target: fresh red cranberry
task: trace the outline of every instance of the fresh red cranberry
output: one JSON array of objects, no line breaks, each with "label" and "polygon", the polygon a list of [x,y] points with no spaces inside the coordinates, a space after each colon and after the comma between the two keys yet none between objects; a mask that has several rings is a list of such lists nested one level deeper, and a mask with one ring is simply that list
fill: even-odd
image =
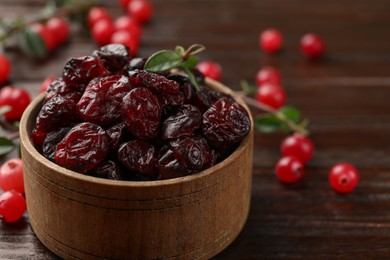
[{"label": "fresh red cranberry", "polygon": [[106,9],[107,8],[101,7],[93,7],[89,10],[87,21],[88,19],[88,25],[92,28],[95,24],[97,21],[104,20],[112,21],[112,17],[111,16]]},{"label": "fresh red cranberry", "polygon": [[272,67],[267,66],[262,68],[261,68],[256,75],[256,80],[257,86],[260,86],[266,83],[276,84],[280,84],[281,82],[281,76],[278,70]]},{"label": "fresh red cranberry", "polygon": [[11,64],[8,58],[5,56],[1,54],[0,55],[0,84],[1,84],[7,81],[11,71]]},{"label": "fresh red cranberry", "polygon": [[282,47],[283,43],[283,39],[281,33],[277,30],[273,28],[269,28],[271,29],[264,30],[260,35],[259,42],[260,47],[266,52],[269,53],[275,53],[279,51]]},{"label": "fresh red cranberry", "polygon": [[19,220],[23,215],[26,209],[26,203],[24,197],[18,192],[14,190],[10,190],[5,192],[0,195],[0,215],[3,216],[3,220],[6,222],[14,222]]},{"label": "fresh red cranberry", "polygon": [[297,158],[293,156],[283,156],[277,163],[276,167],[275,172],[279,181],[283,182],[284,183],[293,183],[297,182],[303,177],[304,173],[304,167],[302,162]]},{"label": "fresh red cranberry", "polygon": [[70,31],[68,22],[62,18],[54,17],[52,18],[51,18],[47,21],[46,26],[50,33],[54,36],[56,46],[62,44],[66,42],[69,36],[69,31]]},{"label": "fresh red cranberry", "polygon": [[129,4],[131,1],[132,0],[119,0],[119,3],[121,7],[125,10],[127,10],[127,8]]},{"label": "fresh red cranberry", "polygon": [[311,33],[304,35],[301,40],[301,49],[302,53],[309,57],[314,59],[319,58],[324,54],[325,50],[325,44],[322,38],[319,36],[315,34]]},{"label": "fresh red cranberry", "polygon": [[106,45],[110,43],[111,43],[111,38],[115,31],[114,25],[113,25],[112,21],[104,19],[98,21],[93,25],[92,30],[92,35],[96,43],[100,46]]},{"label": "fresh red cranberry", "polygon": [[116,31],[126,31],[128,32],[135,37],[140,38],[142,34],[142,28],[140,24],[134,19],[128,16],[120,16],[115,22],[115,27]]},{"label": "fresh red cranberry", "polygon": [[24,182],[23,175],[22,160],[18,158],[14,158],[7,161],[0,167],[0,187],[3,191],[14,190],[20,193],[24,193]]},{"label": "fresh red cranberry", "polygon": [[314,151],[314,145],[310,138],[298,133],[294,133],[296,134],[291,135],[284,139],[281,145],[281,151],[284,156],[294,156],[301,160],[304,164],[305,163],[311,159]]},{"label": "fresh red cranberry", "polygon": [[41,24],[34,24],[32,25],[31,26],[31,30],[38,34],[42,39],[44,43],[47,50],[48,51],[50,52],[54,50],[56,46],[56,41],[55,36],[45,25]]},{"label": "fresh red cranberry", "polygon": [[348,163],[339,163],[332,167],[332,168],[329,173],[329,181],[332,188],[336,191],[342,193],[348,193],[354,190],[358,183],[359,179],[359,175],[357,169],[352,165]]},{"label": "fresh red cranberry", "polygon": [[139,41],[138,37],[135,36],[128,32],[129,31],[118,31],[112,34],[110,41],[111,43],[122,44],[128,47],[133,57],[136,55],[139,47]]},{"label": "fresh red cranberry", "polygon": [[85,174],[88,171],[94,168],[105,159],[109,151],[109,143],[108,138],[104,130],[100,126],[90,123],[84,122],[73,127],[57,145],[56,148],[54,158],[56,163],[61,166],[74,171]]},{"label": "fresh red cranberry", "polygon": [[11,121],[20,120],[24,111],[27,107],[31,101],[29,93],[25,90],[20,88],[8,86],[6,86],[0,90],[0,107],[3,106],[8,106],[12,109],[4,114],[5,119]]},{"label": "fresh red cranberry", "polygon": [[46,91],[49,86],[55,79],[55,77],[51,76],[49,77],[44,80],[40,89],[40,93],[46,92]]},{"label": "fresh red cranberry", "polygon": [[284,105],[286,101],[286,94],[283,88],[277,85],[268,83],[259,87],[256,93],[256,98],[259,102],[267,105],[272,108],[277,109],[278,109]]},{"label": "fresh red cranberry", "polygon": [[201,62],[197,65],[197,69],[204,74],[205,77],[208,77],[214,80],[219,81],[221,80],[222,76],[222,70],[221,66],[217,63],[212,61],[202,61],[204,62]]},{"label": "fresh red cranberry", "polygon": [[145,23],[149,22],[153,14],[153,7],[151,3],[147,0],[131,0],[128,6],[128,14],[135,19],[141,23]]}]

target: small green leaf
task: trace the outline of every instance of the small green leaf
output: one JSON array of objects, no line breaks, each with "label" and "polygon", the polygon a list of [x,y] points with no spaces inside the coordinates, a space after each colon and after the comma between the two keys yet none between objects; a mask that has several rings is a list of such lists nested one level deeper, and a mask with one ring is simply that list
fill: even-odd
[{"label": "small green leaf", "polygon": [[144,69],[151,72],[161,72],[176,68],[180,66],[182,62],[180,55],[173,51],[166,50],[162,50],[153,54],[153,55],[149,57],[145,64]]},{"label": "small green leaf", "polygon": [[259,115],[255,117],[255,121],[254,121],[256,129],[264,133],[270,133],[275,132],[281,130],[282,124],[282,123],[276,116],[269,114],[262,114],[264,115]]},{"label": "small green leaf", "polygon": [[205,50],[206,49],[204,45],[198,44],[194,44],[192,45],[185,51],[191,54],[192,55],[197,54]]},{"label": "small green leaf", "polygon": [[43,40],[37,33],[29,29],[27,29],[21,32],[21,44],[22,48],[29,56],[41,58],[45,58],[47,54],[47,52],[44,41]]},{"label": "small green leaf", "polygon": [[15,145],[11,140],[5,137],[0,136],[0,155],[2,155],[6,154],[10,152],[14,149]]},{"label": "small green leaf", "polygon": [[184,47],[180,46],[176,46],[175,51],[178,55],[182,56],[185,51]]},{"label": "small green leaf", "polygon": [[0,109],[0,116],[1,116],[8,112],[12,110],[13,109],[9,106],[1,106]]},{"label": "small green leaf", "polygon": [[301,119],[301,114],[299,110],[293,107],[289,106],[285,106],[281,108],[280,108],[278,112],[282,114],[283,116],[292,121],[296,123],[298,123]]},{"label": "small green leaf", "polygon": [[181,70],[185,72],[189,78],[191,83],[192,83],[196,90],[197,91],[201,90],[200,89],[200,86],[197,80],[196,81],[196,77],[193,74],[189,69],[185,67],[181,67]]},{"label": "small green leaf", "polygon": [[244,92],[248,95],[251,95],[255,93],[257,89],[255,86],[249,84],[246,80],[242,80],[241,83],[241,87]]},{"label": "small green leaf", "polygon": [[183,63],[183,67],[190,69],[195,67],[198,63],[198,58],[195,56],[191,56]]}]

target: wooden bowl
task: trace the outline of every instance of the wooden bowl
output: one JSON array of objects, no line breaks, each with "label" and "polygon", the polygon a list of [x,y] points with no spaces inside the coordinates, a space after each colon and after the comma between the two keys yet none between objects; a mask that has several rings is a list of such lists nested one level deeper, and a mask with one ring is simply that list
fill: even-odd
[{"label": "wooden bowl", "polygon": [[[217,254],[227,247],[237,236],[245,224],[249,210],[251,189],[253,139],[253,119],[250,133],[230,156],[213,167],[194,175],[168,180],[148,182],[113,181],[87,176],[62,168],[43,157],[34,147],[29,137],[44,96],[40,94],[26,110],[20,124],[21,143],[27,206],[32,227],[35,233],[45,246],[59,256],[68,259],[93,259],[100,258],[123,259],[207,259]],[[215,81],[207,80],[207,84],[214,89],[231,95],[250,112],[247,107],[230,89]]]}]

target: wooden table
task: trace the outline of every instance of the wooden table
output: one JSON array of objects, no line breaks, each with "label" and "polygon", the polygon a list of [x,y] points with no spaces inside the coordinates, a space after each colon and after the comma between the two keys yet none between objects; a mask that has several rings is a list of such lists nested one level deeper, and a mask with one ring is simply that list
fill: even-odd
[{"label": "wooden table", "polygon": [[[315,156],[307,167],[307,175],[301,184],[291,187],[280,185],[273,173],[274,164],[280,156],[279,146],[284,134],[256,134],[253,171],[252,205],[247,224],[237,239],[215,259],[312,258],[331,259],[336,258],[390,258],[390,252],[390,35],[388,31],[390,24],[390,2],[386,0],[367,1],[361,0],[348,1],[332,0],[177,0],[154,1],[155,15],[152,23],[146,26],[140,56],[146,56],[162,48],[172,49],[177,44],[188,46],[193,43],[204,43],[208,49],[201,57],[219,62],[223,67],[223,82],[237,90],[241,79],[248,79],[253,82],[255,73],[264,65],[272,65],[280,69],[283,76],[283,84],[288,94],[288,103],[299,108],[310,121],[310,128],[316,148]],[[51,57],[44,61],[32,60],[16,51],[9,52],[13,66],[11,83],[25,88],[35,97],[43,79],[49,75],[60,75],[63,64],[72,55],[90,53],[95,47],[89,37],[75,31],[69,44],[55,52]],[[51,259],[56,258],[38,240],[32,233],[27,213],[22,220],[14,224],[0,223],[0,259]],[[361,179],[357,189],[347,196],[341,196],[332,191],[328,183],[328,171],[333,164],[342,161],[350,162],[359,169]],[[299,53],[299,39],[306,32],[315,32],[323,36],[328,46],[327,57],[319,62],[308,61]],[[272,56],[264,55],[258,48],[258,35],[262,30],[271,26],[280,29],[285,38],[285,47],[282,53]],[[0,16],[28,15],[41,7],[43,1],[33,0],[0,0]],[[115,1],[106,1],[110,11],[117,16],[121,13]]]}]

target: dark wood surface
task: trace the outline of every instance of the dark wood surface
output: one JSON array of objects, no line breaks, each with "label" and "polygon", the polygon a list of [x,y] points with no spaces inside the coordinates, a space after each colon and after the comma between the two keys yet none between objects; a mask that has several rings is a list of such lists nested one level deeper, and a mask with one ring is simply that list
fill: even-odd
[{"label": "dark wood surface", "polygon": [[[388,30],[390,23],[390,2],[386,0],[367,1],[363,0],[345,1],[299,0],[154,0],[155,14],[153,21],[145,29],[140,55],[145,56],[165,47],[171,49],[178,44],[187,46],[193,43],[204,43],[208,51],[200,56],[204,59],[213,59],[223,66],[223,82],[234,89],[238,89],[239,81],[245,78],[253,81],[255,73],[262,65],[273,65],[280,69],[283,76],[283,84],[288,94],[288,104],[299,107],[310,122],[312,135],[316,148],[315,156],[307,167],[307,175],[301,184],[289,188],[279,184],[274,175],[273,168],[279,156],[279,146],[284,134],[256,134],[253,171],[252,205],[247,224],[237,239],[215,259],[257,259],[280,258],[322,259],[345,258],[375,258],[385,259],[390,257],[390,37]],[[88,35],[75,30],[69,44],[55,52],[49,59],[42,61],[29,59],[15,51],[9,53],[13,64],[11,83],[27,89],[35,97],[43,79],[49,75],[60,75],[63,64],[72,55],[90,53],[95,47]],[[22,220],[14,224],[0,223],[0,259],[51,259],[56,258],[38,240],[32,233],[27,214]],[[361,179],[357,189],[347,196],[340,196],[330,189],[327,178],[328,171],[333,164],[341,161],[347,161],[354,164],[359,169]],[[327,56],[319,62],[308,61],[299,53],[299,39],[305,32],[316,32],[325,38],[328,48]],[[282,53],[272,56],[265,55],[259,50],[257,40],[260,31],[271,26],[279,28],[285,37],[285,47]],[[0,17],[13,17],[24,14],[30,15],[41,7],[43,1],[33,0],[0,0]],[[115,1],[106,1],[110,11],[116,16],[121,13]]]}]

